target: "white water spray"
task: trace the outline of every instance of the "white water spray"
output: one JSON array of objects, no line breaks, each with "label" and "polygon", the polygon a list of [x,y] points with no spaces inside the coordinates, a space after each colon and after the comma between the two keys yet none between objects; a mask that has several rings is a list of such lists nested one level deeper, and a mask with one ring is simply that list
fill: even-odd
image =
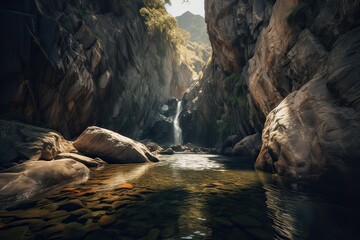
[{"label": "white water spray", "polygon": [[179,145],[182,144],[182,129],[180,128],[179,121],[179,116],[182,110],[182,103],[180,99],[177,104],[176,114],[173,122],[174,126],[174,143],[175,145]]}]

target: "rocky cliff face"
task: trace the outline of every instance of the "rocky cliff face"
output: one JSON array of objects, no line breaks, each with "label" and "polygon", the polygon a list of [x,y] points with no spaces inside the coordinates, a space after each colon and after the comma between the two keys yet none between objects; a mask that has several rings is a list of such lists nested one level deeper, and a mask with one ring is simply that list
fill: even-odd
[{"label": "rocky cliff face", "polygon": [[139,11],[144,5],[142,0],[130,1],[68,1],[64,0],[51,2],[40,0],[12,1],[8,0],[1,3],[0,25],[1,33],[0,95],[1,117],[21,120],[33,124],[46,126],[59,131],[67,137],[77,135],[90,124],[105,126],[132,137],[137,137],[152,115],[159,102],[163,102],[171,96],[180,97],[190,83],[191,71],[176,60],[178,56],[175,48],[160,35],[150,36]]},{"label": "rocky cliff face", "polygon": [[263,132],[263,145],[256,163],[257,168],[273,171],[285,176],[299,180],[309,179],[313,180],[336,181],[344,190],[348,183],[358,184],[360,167],[356,160],[360,158],[359,148],[360,144],[360,116],[357,104],[360,94],[358,86],[359,50],[359,31],[360,19],[355,12],[360,9],[360,1],[339,1],[335,3],[330,1],[303,1],[299,2],[277,1],[274,6],[269,26],[263,31],[257,44],[254,57],[250,60],[249,75],[249,87],[253,97],[259,107],[267,117]]},{"label": "rocky cliff face", "polygon": [[208,65],[205,71],[204,76],[199,82],[194,92],[185,96],[186,108],[182,115],[182,126],[184,129],[184,141],[188,141],[206,146],[221,145],[225,138],[233,134],[239,134],[241,138],[261,130],[264,119],[264,115],[254,103],[249,91],[247,70],[248,66],[248,60],[253,56],[255,47],[256,41],[261,31],[268,23],[272,9],[273,1],[252,1],[248,3],[243,1],[232,0],[222,1],[209,0],[205,2],[206,21],[209,35],[213,51],[212,61]]},{"label": "rocky cliff face", "polygon": [[183,114],[183,123],[192,122],[189,128],[184,129],[189,141],[210,144],[223,141],[224,136],[235,134],[243,137],[257,131],[262,131],[263,146],[255,166],[297,179],[309,178],[313,179],[338,178],[359,181],[359,164],[354,160],[359,158],[360,123],[358,105],[360,95],[358,71],[359,67],[358,59],[360,18],[357,13],[360,9],[360,1],[317,1],[279,0],[275,1],[255,0],[251,1],[239,0],[218,1],[214,0],[206,0],[206,20],[213,51],[212,63],[206,68],[204,78],[184,98],[188,103],[186,110]]}]

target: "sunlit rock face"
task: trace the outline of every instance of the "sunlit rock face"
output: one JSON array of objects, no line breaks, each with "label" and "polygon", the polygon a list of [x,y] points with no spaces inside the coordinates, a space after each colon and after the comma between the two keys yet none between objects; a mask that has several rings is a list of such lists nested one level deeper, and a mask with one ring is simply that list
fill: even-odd
[{"label": "sunlit rock face", "polygon": [[100,124],[132,137],[139,135],[141,129],[152,116],[154,110],[159,102],[163,102],[171,96],[180,97],[191,79],[191,71],[176,61],[177,52],[162,36],[150,36],[139,11],[144,5],[142,0],[128,1],[106,1],[96,0],[70,1],[17,0],[1,2],[0,30],[2,38],[0,63],[0,98],[1,116],[13,118],[37,125],[43,124],[62,133],[66,137],[79,135],[88,125]]},{"label": "sunlit rock face", "polygon": [[49,161],[29,161],[10,168],[5,171],[0,173],[0,207],[5,207],[14,203],[19,200],[27,199],[35,195],[49,190],[54,187],[72,182],[80,183],[87,180],[90,172],[86,166],[74,160],[64,159],[65,160]]},{"label": "sunlit rock face", "polygon": [[342,182],[346,181],[359,183],[360,165],[358,161],[360,157],[360,115],[359,108],[360,90],[359,86],[360,52],[360,28],[358,27],[340,37],[333,45],[325,69],[320,69],[317,75],[308,83],[298,90],[289,95],[268,115],[263,132],[263,144],[261,152],[256,162],[256,167],[261,169],[270,170],[291,178],[302,179],[312,178],[317,179],[321,178],[328,181]]}]

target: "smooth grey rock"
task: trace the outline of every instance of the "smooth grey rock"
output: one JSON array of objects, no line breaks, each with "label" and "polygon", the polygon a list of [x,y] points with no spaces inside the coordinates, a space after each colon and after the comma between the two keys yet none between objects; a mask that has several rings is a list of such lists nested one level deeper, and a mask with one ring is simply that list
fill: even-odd
[{"label": "smooth grey rock", "polygon": [[74,149],[70,141],[65,140],[60,134],[52,130],[38,127],[18,122],[15,122],[0,120],[0,153],[1,157],[0,164],[20,160],[52,160],[60,153],[68,152]]},{"label": "smooth grey rock", "polygon": [[73,144],[76,149],[81,152],[89,156],[95,157],[99,157],[103,159],[109,163],[135,163],[156,162],[159,160],[150,153],[148,149],[142,144],[135,141],[112,131],[98,127],[92,126],[86,129],[76,140]]},{"label": "smooth grey rock", "polygon": [[169,148],[164,150],[160,152],[159,153],[159,154],[164,155],[171,155],[175,154],[175,151],[173,149]]},{"label": "smooth grey rock", "polygon": [[35,195],[49,190],[57,186],[64,185],[70,183],[78,183],[86,181],[89,176],[89,169],[84,165],[74,160],[58,160],[56,161],[29,161],[10,168],[5,171],[0,173],[0,197],[2,200],[2,205],[9,205],[14,203],[19,200],[27,199]]},{"label": "smooth grey rock", "polygon": [[246,137],[236,144],[232,150],[232,155],[244,157],[257,157],[261,149],[262,143],[261,138],[261,134],[257,133],[258,134],[251,135]]}]

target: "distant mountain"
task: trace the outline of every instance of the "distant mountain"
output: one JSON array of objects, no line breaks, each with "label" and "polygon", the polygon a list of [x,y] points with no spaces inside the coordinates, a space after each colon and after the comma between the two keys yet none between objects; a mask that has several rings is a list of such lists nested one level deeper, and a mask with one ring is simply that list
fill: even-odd
[{"label": "distant mountain", "polygon": [[183,14],[183,15],[176,17],[178,24],[179,28],[180,28],[184,29],[190,33],[190,41],[203,43],[210,44],[207,32],[207,29],[204,17],[203,17],[199,15],[195,15],[188,11]]}]

